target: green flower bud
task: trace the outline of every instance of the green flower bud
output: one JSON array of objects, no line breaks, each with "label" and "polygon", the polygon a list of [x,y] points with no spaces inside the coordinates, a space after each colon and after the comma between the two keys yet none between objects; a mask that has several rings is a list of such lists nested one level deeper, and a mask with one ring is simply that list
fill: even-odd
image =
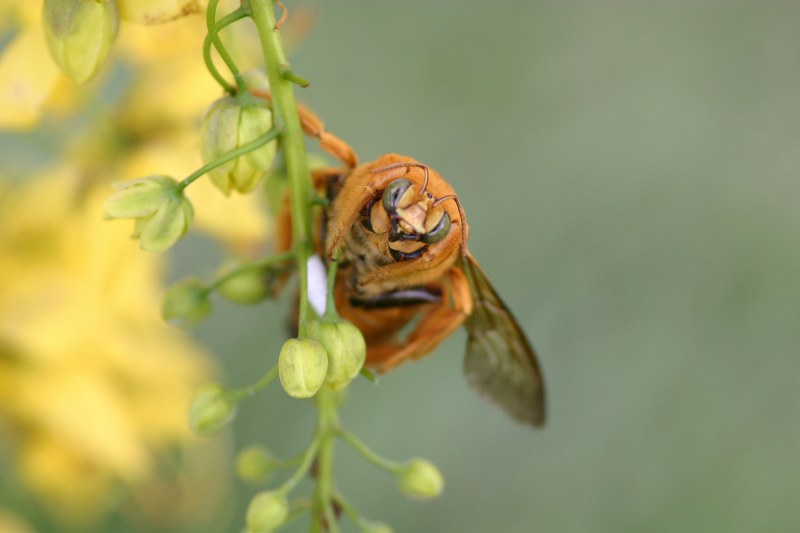
[{"label": "green flower bud", "polygon": [[248,507],[246,515],[246,524],[248,533],[268,533],[273,531],[281,525],[287,518],[289,509],[288,503],[285,496],[275,491],[265,491],[256,495],[251,501]]},{"label": "green flower bud", "polygon": [[326,381],[333,389],[338,390],[343,388],[358,375],[364,363],[366,356],[366,344],[363,335],[358,328],[351,323],[343,320],[329,321],[324,320],[309,323],[308,328],[309,337],[314,339],[321,343],[328,354],[328,369]]},{"label": "green flower bud", "polygon": [[266,299],[270,293],[269,286],[263,269],[255,268],[244,268],[237,272],[232,274],[227,274],[224,268],[220,273],[219,276],[222,281],[216,285],[216,291],[228,300],[234,303],[245,305],[254,305]]},{"label": "green flower bud", "polygon": [[45,38],[53,59],[67,76],[80,84],[93,77],[105,61],[117,32],[119,23],[119,17],[113,0],[45,0],[43,17]]},{"label": "green flower bud", "polygon": [[[246,104],[236,97],[223,97],[212,104],[205,116],[202,129],[202,156],[205,163],[209,163],[267,133],[273,126],[272,111],[262,103],[254,99]],[[274,160],[278,142],[274,140],[210,171],[211,180],[227,196],[232,189],[244,194],[255,188],[264,174],[271,166]]]},{"label": "green flower bud", "polygon": [[158,252],[167,250],[187,232],[193,217],[193,209],[189,201],[178,186],[178,182],[168,176],[152,176],[147,178],[114,184],[116,191],[105,203],[105,216],[109,218],[134,218],[135,225],[132,237],[140,240],[140,248],[147,251]]},{"label": "green flower bud", "polygon": [[393,533],[392,529],[389,525],[382,522],[362,522],[359,526],[360,531],[363,533]]},{"label": "green flower bud", "polygon": [[442,474],[435,465],[423,459],[412,459],[402,466],[402,468],[396,475],[398,486],[401,491],[409,497],[421,499],[430,499],[438,497],[441,493],[444,487],[444,480]]},{"label": "green flower bud", "polygon": [[192,400],[189,411],[189,425],[194,432],[201,436],[212,436],[234,419],[237,409],[237,405],[231,394],[221,384],[205,384],[195,395]]},{"label": "green flower bud", "polygon": [[170,287],[165,294],[162,303],[162,318],[170,323],[187,326],[195,324],[205,318],[212,311],[212,306],[207,289],[199,279],[191,278]]},{"label": "green flower bud", "polygon": [[262,446],[254,445],[240,451],[236,459],[236,470],[240,479],[249,483],[258,484],[267,481],[276,466],[276,461],[272,454],[267,449]]},{"label": "green flower bud", "polygon": [[287,394],[295,398],[307,398],[313,396],[324,383],[328,367],[328,356],[323,346],[315,340],[304,338],[302,339],[290,339],[285,342],[280,352],[278,366],[280,380]]}]

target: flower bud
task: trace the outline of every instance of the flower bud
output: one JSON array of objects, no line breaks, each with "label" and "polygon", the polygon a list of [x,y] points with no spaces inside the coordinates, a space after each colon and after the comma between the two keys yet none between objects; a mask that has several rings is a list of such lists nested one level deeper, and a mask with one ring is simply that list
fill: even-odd
[{"label": "flower bud", "polygon": [[152,176],[146,178],[115,184],[116,192],[109,197],[105,204],[105,215],[109,218],[134,218],[135,225],[132,237],[139,239],[141,249],[153,252],[160,252],[168,249],[187,232],[193,217],[193,208],[174,179],[166,176]]},{"label": "flower bud", "polygon": [[[236,97],[223,97],[212,104],[205,116],[202,129],[202,156],[205,163],[209,163],[267,133],[273,126],[272,112],[264,104],[254,100],[245,104]],[[232,189],[242,193],[248,193],[255,188],[264,174],[271,166],[275,157],[278,142],[273,140],[210,171],[211,180],[227,196]]]},{"label": "flower bud", "polygon": [[328,369],[326,381],[333,389],[338,390],[343,388],[358,375],[364,363],[366,356],[366,344],[363,335],[358,328],[348,321],[341,320],[331,321],[324,320],[309,323],[308,328],[309,337],[318,341],[325,349],[328,355]]},{"label": "flower bud", "polygon": [[212,383],[202,386],[192,399],[189,411],[189,425],[194,432],[201,436],[212,436],[235,418],[237,407],[236,403],[229,392],[221,385]]},{"label": "flower bud", "polygon": [[412,459],[402,466],[401,470],[397,474],[397,481],[399,489],[409,497],[421,499],[430,499],[438,497],[441,493],[444,487],[444,480],[442,475],[435,465],[423,459]]},{"label": "flower bud", "polygon": [[236,459],[236,471],[241,480],[254,484],[262,483],[267,480],[274,469],[276,464],[275,459],[269,451],[262,446],[254,445],[240,451]]},{"label": "flower bud", "polygon": [[45,0],[43,17],[45,38],[53,59],[67,76],[80,84],[94,76],[106,59],[118,29],[119,17],[113,0]]},{"label": "flower bud", "polygon": [[249,268],[245,267],[237,272],[228,274],[223,270],[220,274],[221,281],[216,286],[216,291],[228,300],[234,303],[245,305],[254,305],[266,299],[269,295],[269,286],[263,268]]},{"label": "flower bud", "polygon": [[289,509],[286,497],[275,491],[265,491],[256,495],[251,501],[248,507],[246,515],[246,524],[248,533],[268,533],[273,531],[281,525],[287,518]]},{"label": "flower bud", "polygon": [[315,340],[304,338],[302,339],[289,339],[284,343],[279,356],[278,366],[280,380],[287,394],[295,398],[307,398],[313,396],[324,383],[328,367],[328,356],[323,346]]},{"label": "flower bud", "polygon": [[165,294],[162,303],[162,318],[170,323],[187,326],[195,324],[205,318],[212,311],[212,306],[207,289],[199,279],[191,278],[170,287]]}]

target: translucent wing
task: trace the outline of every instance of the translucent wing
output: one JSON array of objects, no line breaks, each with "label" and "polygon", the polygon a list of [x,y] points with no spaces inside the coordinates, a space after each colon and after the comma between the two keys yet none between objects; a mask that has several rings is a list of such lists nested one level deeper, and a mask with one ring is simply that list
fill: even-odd
[{"label": "translucent wing", "polygon": [[542,426],[545,418],[545,399],[542,375],[533,349],[516,320],[497,294],[479,265],[471,255],[467,255],[461,263],[469,283],[474,302],[473,312],[464,322],[468,332],[468,340],[464,363],[464,372],[468,382],[483,396],[506,411],[515,421],[534,426]]}]

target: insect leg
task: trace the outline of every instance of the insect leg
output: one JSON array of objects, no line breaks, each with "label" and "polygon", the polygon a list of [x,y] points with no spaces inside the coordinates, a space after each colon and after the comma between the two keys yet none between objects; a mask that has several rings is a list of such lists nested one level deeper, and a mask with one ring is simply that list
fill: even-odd
[{"label": "insect leg", "polygon": [[399,346],[395,343],[388,345],[369,346],[367,364],[383,373],[393,368],[407,359],[418,359],[430,353],[445,339],[460,327],[472,309],[472,299],[469,286],[463,273],[460,269],[454,268],[449,271],[449,285],[446,291],[447,298],[439,305],[433,307],[426,314],[422,316],[414,330],[410,333],[404,344]]}]

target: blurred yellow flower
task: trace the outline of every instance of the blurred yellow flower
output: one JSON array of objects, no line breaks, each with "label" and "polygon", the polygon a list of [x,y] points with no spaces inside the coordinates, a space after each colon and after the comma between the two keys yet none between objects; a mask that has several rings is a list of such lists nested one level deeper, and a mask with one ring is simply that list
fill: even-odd
[{"label": "blurred yellow flower", "polygon": [[8,510],[0,508],[0,533],[34,533],[34,530],[20,517]]},{"label": "blurred yellow flower", "polygon": [[[64,99],[62,80],[65,78],[51,57],[46,45],[41,16],[42,7],[41,2],[18,0],[4,0],[4,5],[0,7],[0,36],[7,33],[13,37],[0,52],[0,112],[0,129],[27,129],[35,126],[52,101]],[[205,20],[200,14],[203,8],[198,0],[115,0],[123,23],[118,38],[123,43],[115,43],[114,48],[122,48],[124,57],[135,62],[140,58],[162,58],[192,52],[202,65],[200,51],[205,32]],[[84,91],[77,90],[75,84],[70,84],[67,92],[79,95]],[[230,1],[222,2],[221,9],[226,9],[235,4]],[[215,82],[202,70],[210,88]],[[155,34],[147,32],[161,27],[165,28]],[[183,96],[195,96],[194,92],[188,91]],[[137,24],[154,25],[140,28]],[[181,80],[177,72],[173,80]],[[158,68],[166,66],[155,61]]]},{"label": "blurred yellow flower", "polygon": [[0,186],[0,344],[0,422],[12,444],[20,479],[54,511],[80,521],[101,518],[118,496],[112,488],[152,482],[160,456],[171,449],[194,443],[186,422],[186,411],[195,388],[210,377],[212,366],[201,351],[180,332],[165,325],[158,316],[163,266],[160,256],[142,252],[125,235],[130,229],[100,219],[108,188],[89,185],[75,170],[65,167],[19,186]]}]

